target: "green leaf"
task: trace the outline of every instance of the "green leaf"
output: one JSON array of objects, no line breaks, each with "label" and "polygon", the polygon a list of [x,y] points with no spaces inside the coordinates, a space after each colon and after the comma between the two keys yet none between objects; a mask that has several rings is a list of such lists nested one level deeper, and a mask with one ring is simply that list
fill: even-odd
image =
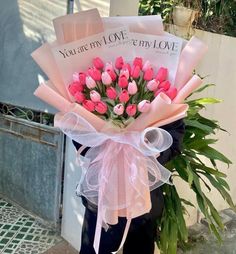
[{"label": "green leaf", "polygon": [[186,125],[189,126],[195,127],[204,131],[205,132],[210,133],[208,134],[213,133],[214,133],[214,129],[212,127],[202,124],[198,121],[194,120],[190,120],[186,119],[185,122]]},{"label": "green leaf", "polygon": [[215,84],[207,84],[194,91],[194,94],[197,93],[201,92],[207,88],[215,86]]},{"label": "green leaf", "polygon": [[211,147],[207,146],[208,147],[204,147],[199,150],[199,154],[201,154],[205,156],[210,159],[217,160],[221,161],[229,165],[230,164],[232,164],[232,162],[225,156],[221,153],[215,149]]},{"label": "green leaf", "polygon": [[197,104],[204,105],[209,104],[213,104],[222,102],[223,101],[215,98],[202,98],[194,100],[186,102],[191,105],[191,104],[195,105]]}]

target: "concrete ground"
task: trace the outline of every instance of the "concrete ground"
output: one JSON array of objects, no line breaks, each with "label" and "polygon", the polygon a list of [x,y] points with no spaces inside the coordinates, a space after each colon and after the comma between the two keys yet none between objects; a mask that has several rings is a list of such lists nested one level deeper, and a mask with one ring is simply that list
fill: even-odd
[{"label": "concrete ground", "polygon": [[187,254],[207,254],[205,253],[214,254],[236,254],[236,213],[229,209],[224,209],[220,214],[222,218],[225,228],[224,232],[221,233],[222,239],[222,243],[219,243],[213,235],[209,234],[209,230],[208,229],[207,224],[203,219],[202,223],[196,224],[189,229],[191,237],[195,240],[194,246],[189,250],[184,252],[179,250],[178,254],[186,253]]},{"label": "concrete ground", "polygon": [[79,252],[74,249],[70,244],[65,241],[63,241],[61,242],[55,246],[51,248],[42,254],[79,254]]}]

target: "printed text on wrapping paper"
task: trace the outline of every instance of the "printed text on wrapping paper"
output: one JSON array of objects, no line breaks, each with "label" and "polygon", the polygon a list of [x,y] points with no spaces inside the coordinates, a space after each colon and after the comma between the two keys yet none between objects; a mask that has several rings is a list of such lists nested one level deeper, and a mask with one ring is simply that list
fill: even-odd
[{"label": "printed text on wrapping paper", "polygon": [[63,58],[65,58],[73,56],[90,50],[93,49],[101,47],[103,45],[107,45],[112,44],[123,41],[128,39],[127,30],[122,30],[118,32],[111,33],[107,35],[101,36],[103,37],[99,40],[92,41],[83,45],[78,46],[80,47],[69,49],[59,50],[59,52]]}]

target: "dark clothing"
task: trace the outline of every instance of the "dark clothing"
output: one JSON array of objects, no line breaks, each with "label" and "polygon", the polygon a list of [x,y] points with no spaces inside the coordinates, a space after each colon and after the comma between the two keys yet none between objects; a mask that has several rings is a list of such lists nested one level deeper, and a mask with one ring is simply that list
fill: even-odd
[{"label": "dark clothing", "polygon": [[[133,219],[131,223],[127,237],[123,249],[123,254],[154,254],[154,244],[157,230],[156,227],[156,220],[161,217],[164,205],[164,199],[161,187],[152,191],[151,194],[152,210],[148,213]],[[93,247],[93,243],[96,225],[97,215],[97,207],[82,197],[83,204],[86,207],[82,232],[82,238],[80,254],[95,254]],[[102,230],[99,252],[99,254],[110,254],[118,249],[121,241],[126,223],[126,218],[119,218],[118,224],[110,226],[107,232],[103,229]],[[178,120],[178,121],[161,127],[170,133],[173,139],[173,143],[171,147],[165,151],[161,153],[157,159],[163,166],[165,164],[181,152],[181,146],[185,130],[183,120]],[[73,142],[77,150],[82,146],[74,141]],[[86,154],[86,150],[83,150],[82,155]]]}]

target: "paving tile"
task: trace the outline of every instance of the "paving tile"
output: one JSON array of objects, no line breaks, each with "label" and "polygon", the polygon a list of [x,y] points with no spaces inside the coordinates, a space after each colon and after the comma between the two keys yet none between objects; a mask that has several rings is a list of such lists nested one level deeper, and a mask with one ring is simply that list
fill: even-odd
[{"label": "paving tile", "polygon": [[17,207],[16,207],[0,197],[0,253],[3,254],[11,253],[14,254],[42,254],[53,246],[62,241],[62,238],[54,231],[40,222],[35,218],[28,214],[24,211]]}]

